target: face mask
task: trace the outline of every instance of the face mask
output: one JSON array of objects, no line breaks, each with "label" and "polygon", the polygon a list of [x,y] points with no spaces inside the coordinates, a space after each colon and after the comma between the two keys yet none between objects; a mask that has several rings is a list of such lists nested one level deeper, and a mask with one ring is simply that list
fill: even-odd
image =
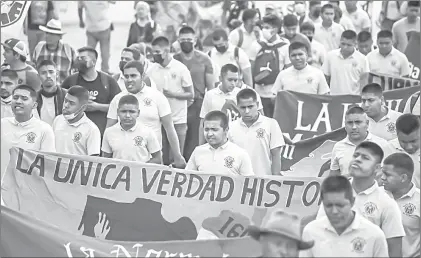
[{"label": "face mask", "polygon": [[65,115],[63,113],[63,117],[68,121],[72,120],[78,116],[82,111],[84,106],[83,105],[80,109],[75,112],[74,113]]},{"label": "face mask", "polygon": [[308,36],[309,41],[312,42],[313,36]]},{"label": "face mask", "polygon": [[75,67],[76,65],[76,67],[80,73],[84,73],[89,69],[88,64],[88,62],[86,61],[77,61]]},{"label": "face mask", "polygon": [[228,48],[228,47],[224,45],[225,46],[215,46],[215,48],[218,52],[222,54],[226,52]]},{"label": "face mask", "polygon": [[263,37],[268,41],[269,40],[272,38],[272,34],[270,29],[263,29],[262,32]]},{"label": "face mask", "polygon": [[164,57],[163,59],[162,54],[153,54],[153,60],[155,63],[162,64],[164,61]]},{"label": "face mask", "polygon": [[119,64],[120,71],[123,72],[123,70],[124,66],[128,63],[124,61],[120,61]]},{"label": "face mask", "polygon": [[191,53],[193,50],[193,43],[191,42],[181,42],[180,45],[181,50],[185,53]]}]

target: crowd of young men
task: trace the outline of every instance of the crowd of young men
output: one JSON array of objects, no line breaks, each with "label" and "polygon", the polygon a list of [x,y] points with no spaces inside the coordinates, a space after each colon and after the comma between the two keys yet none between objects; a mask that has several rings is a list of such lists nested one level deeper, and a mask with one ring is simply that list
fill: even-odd
[{"label": "crowd of young men", "polygon": [[[317,219],[306,226],[303,235],[304,241],[316,240],[299,253],[305,257],[345,256],[382,257],[415,257],[420,255],[420,145],[419,92],[413,96],[416,105],[408,104],[403,114],[386,108],[381,85],[374,83],[360,85],[361,77],[369,71],[402,77],[410,75],[410,65],[404,51],[408,42],[402,39],[401,34],[414,30],[419,32],[419,1],[405,1],[405,13],[390,27],[391,20],[382,23],[382,29],[377,35],[377,49],[372,48],[370,17],[353,1],[347,1],[342,12],[336,0],[322,6],[320,1],[310,1],[308,13],[298,13],[301,1],[296,1],[297,13],[282,17],[272,13],[261,18],[255,8],[242,11],[242,25],[228,32],[225,28],[215,29],[212,35],[213,46],[206,52],[197,49],[197,34],[193,28],[184,25],[179,31],[177,43],[180,51],[174,53],[173,41],[147,30],[154,27],[148,4],[138,1],[135,26],[142,26],[143,30],[129,36],[128,47],[121,51],[120,72],[112,77],[108,72],[109,43],[106,39],[112,30],[112,23],[96,18],[89,3],[80,6],[80,17],[83,9],[87,11],[87,46],[76,51],[62,40],[63,30],[57,16],[36,28],[45,33],[45,39],[30,47],[32,66],[27,63],[27,47],[23,41],[9,38],[3,43],[5,63],[1,71],[1,144],[10,147],[15,146],[31,150],[103,157],[149,163],[163,164],[185,169],[230,176],[281,176],[281,149],[285,142],[280,126],[273,118],[276,94],[286,90],[319,95],[361,95],[361,106],[351,106],[345,113],[346,138],[336,143],[333,148],[329,177],[324,181],[321,191],[322,204]],[[95,69],[98,56],[95,46],[99,41],[101,48],[102,72]],[[275,255],[277,251],[268,246],[267,255]],[[81,18],[81,27],[86,26]]]}]

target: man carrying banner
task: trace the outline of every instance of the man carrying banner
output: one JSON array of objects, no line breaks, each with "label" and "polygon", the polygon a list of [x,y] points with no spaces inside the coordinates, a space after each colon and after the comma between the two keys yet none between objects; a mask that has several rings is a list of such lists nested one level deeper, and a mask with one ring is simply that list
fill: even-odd
[{"label": "man carrying banner", "polygon": [[36,101],[37,95],[33,88],[27,85],[18,85],[13,91],[11,105],[14,116],[1,119],[1,145],[9,147],[17,147],[30,150],[49,152],[55,152],[55,139],[53,131],[50,125],[33,116],[33,111],[36,107]]},{"label": "man carrying banner", "polygon": [[95,123],[92,122],[85,114],[86,107],[89,101],[89,93],[87,89],[81,86],[72,86],[67,92],[64,98],[63,109],[62,114],[56,117],[52,125],[56,139],[56,149],[58,153],[81,155],[100,156],[101,135],[99,130]]},{"label": "man carrying banner", "polygon": [[298,257],[300,250],[306,250],[313,247],[315,243],[314,239],[303,240],[301,234],[301,225],[299,217],[294,214],[288,214],[281,209],[277,209],[272,212],[266,222],[262,227],[252,226],[248,227],[249,234],[252,238],[260,242],[262,250],[262,255],[259,257]]},{"label": "man carrying banner", "polygon": [[347,138],[337,142],[332,149],[330,171],[330,175],[342,175],[346,177],[349,176],[348,169],[356,146],[365,141],[369,141],[374,142],[381,146],[386,153],[391,153],[391,151],[387,141],[379,137],[374,135],[368,131],[369,120],[363,109],[357,106],[353,106],[346,111],[345,118],[345,129],[347,133]]},{"label": "man carrying banner", "polygon": [[325,179],[321,187],[321,197],[326,216],[315,220],[306,225],[303,232],[303,240],[314,239],[318,240],[312,248],[300,252],[300,257],[353,257],[358,253],[365,257],[388,257],[387,246],[387,242],[384,234],[380,228],[376,225],[367,220],[361,215],[353,210],[353,206],[355,202],[352,186],[348,179],[342,176],[333,176]]},{"label": "man carrying banner", "polygon": [[414,171],[414,163],[408,155],[404,153],[394,153],[384,160],[382,169],[383,173],[381,178],[384,189],[390,192],[391,197],[395,199],[399,206],[402,213],[402,221],[405,231],[405,235],[402,240],[402,251],[403,257],[420,257],[420,235],[421,231],[420,218],[420,189],[415,186],[412,182],[412,179]]},{"label": "man carrying banner", "polygon": [[377,43],[378,49],[374,50],[367,55],[367,59],[369,64],[369,68],[371,72],[386,74],[390,76],[403,77],[407,77],[410,73],[410,68],[408,59],[405,54],[393,47],[393,33],[387,30],[381,30],[377,35]]},{"label": "man carrying banner", "polygon": [[186,168],[188,170],[202,171],[208,173],[226,175],[231,175],[253,176],[254,174],[250,157],[246,151],[228,140],[228,129],[229,120],[226,114],[221,111],[216,110],[207,113],[204,119],[204,135],[207,143],[196,147],[191,156]]},{"label": "man carrying banner", "polygon": [[[405,234],[402,222],[401,212],[396,202],[387,194],[385,190],[379,187],[376,181],[376,176],[381,170],[381,165],[384,155],[382,148],[374,142],[364,141],[357,146],[350,162],[349,171],[352,178],[352,187],[356,194],[354,210],[358,213],[382,229],[386,237],[389,253],[389,257],[402,257],[402,238]],[[322,218],[326,216],[325,208],[321,206],[316,219]]]},{"label": "man carrying banner", "polygon": [[231,123],[230,127],[229,136],[230,140],[237,145],[246,150],[251,158],[254,174],[260,176],[275,175],[279,175],[281,171],[280,148],[285,145],[283,135],[278,123],[275,119],[266,117],[258,112],[258,106],[257,93],[252,89],[242,89],[237,95],[237,104],[242,118]]},{"label": "man carrying banner", "polygon": [[382,88],[379,84],[375,83],[371,83],[363,87],[361,95],[362,107],[367,115],[369,121],[369,125],[368,130],[374,135],[382,138],[388,141],[396,138],[396,121],[402,113],[398,112],[386,107]]},{"label": "man carrying banner", "polygon": [[289,45],[289,58],[293,66],[281,71],[278,75],[272,89],[273,93],[276,95],[278,91],[287,90],[310,94],[320,94],[318,95],[328,94],[330,90],[323,72],[319,69],[308,64],[308,59],[310,50],[304,43],[298,42],[294,42]]},{"label": "man carrying banner", "polygon": [[420,188],[420,122],[419,117],[412,114],[403,114],[397,119],[396,124],[397,137],[389,142],[393,152],[403,152],[409,155],[412,159],[414,163],[415,167],[414,174],[412,180],[416,187]]},{"label": "man carrying banner", "polygon": [[116,124],[106,129],[102,145],[102,155],[103,157],[150,163],[162,164],[162,156],[161,147],[153,130],[137,121],[139,114],[139,101],[134,95],[126,95],[121,97],[118,103],[118,111],[119,123]]}]

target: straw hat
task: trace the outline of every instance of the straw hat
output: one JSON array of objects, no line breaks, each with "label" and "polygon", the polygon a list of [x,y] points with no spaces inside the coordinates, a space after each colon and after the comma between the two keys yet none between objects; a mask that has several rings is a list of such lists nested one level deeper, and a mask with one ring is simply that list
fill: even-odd
[{"label": "straw hat", "polygon": [[262,227],[249,226],[248,230],[251,237],[257,240],[259,239],[261,234],[267,234],[267,233],[285,236],[292,239],[296,240],[298,243],[298,249],[301,250],[312,248],[314,244],[314,241],[303,241],[301,237],[301,222],[300,218],[296,215],[289,214],[280,209],[272,212],[267,220]]},{"label": "straw hat", "polygon": [[39,26],[40,30],[41,30],[47,33],[61,35],[65,34],[66,33],[62,31],[62,26],[61,21],[55,19],[51,19],[46,25],[46,26],[41,25]]}]

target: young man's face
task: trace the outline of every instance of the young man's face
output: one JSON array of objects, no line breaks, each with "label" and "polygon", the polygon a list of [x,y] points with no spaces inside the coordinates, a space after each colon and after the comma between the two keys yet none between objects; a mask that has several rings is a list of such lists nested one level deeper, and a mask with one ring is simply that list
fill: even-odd
[{"label": "young man's face", "polygon": [[349,138],[354,140],[358,140],[365,139],[363,138],[367,135],[368,127],[368,122],[367,118],[365,114],[350,114],[345,117],[345,129]]},{"label": "young man's face", "polygon": [[36,103],[35,99],[31,96],[29,91],[24,89],[17,89],[13,94],[11,103],[12,111],[15,115],[29,115],[32,113],[32,109],[36,108]]},{"label": "young man's face", "polygon": [[139,107],[138,105],[130,104],[124,104],[119,106],[117,111],[118,115],[121,125],[126,126],[131,126],[135,125],[136,121],[136,120],[139,116]]},{"label": "young man's face", "polygon": [[258,102],[252,98],[249,98],[245,99],[239,99],[239,101],[237,104],[238,107],[243,121],[247,122],[248,121],[253,121],[258,115]]},{"label": "young man's face", "polygon": [[283,27],[285,32],[286,36],[291,38],[295,36],[297,32],[297,27],[299,26],[295,25],[293,26],[285,26]]},{"label": "young man's face", "polygon": [[413,154],[417,152],[419,150],[420,146],[420,130],[416,130],[410,134],[406,134],[402,132],[398,131],[397,132],[398,140],[401,147],[409,154]]},{"label": "young man's face", "polygon": [[349,222],[349,218],[352,214],[352,208],[354,201],[353,199],[351,200],[344,195],[346,195],[344,191],[340,192],[330,192],[323,194],[323,204],[325,212],[332,226],[337,227],[345,227],[348,222]]},{"label": "young man's face", "polygon": [[367,149],[363,148],[357,148],[354,152],[351,162],[350,161],[349,171],[352,177],[359,178],[367,178],[371,177],[375,175],[378,169],[380,169],[380,163],[378,159],[378,157],[371,153],[372,152]]},{"label": "young man's face", "polygon": [[14,89],[17,85],[18,82],[17,79],[14,80],[7,76],[1,76],[1,81],[0,94],[1,98],[5,99],[11,96]]},{"label": "young man's face", "polygon": [[323,21],[328,23],[329,24],[333,23],[334,18],[335,14],[334,8],[327,8],[323,11],[322,16]]},{"label": "young man's face", "polygon": [[204,135],[207,142],[212,146],[216,146],[221,144],[226,140],[227,136],[228,129],[224,129],[221,125],[221,121],[219,120],[205,120],[204,123]]},{"label": "young man's face", "polygon": [[361,106],[364,110],[368,117],[375,117],[380,114],[382,106],[383,101],[381,97],[373,93],[370,93],[366,92],[368,93],[363,93],[361,94],[362,106]]},{"label": "young man's face", "polygon": [[66,94],[63,104],[63,109],[62,111],[63,115],[68,115],[80,112],[83,107],[83,103],[80,102],[78,98],[69,94]]},{"label": "young man's face", "polygon": [[341,37],[340,42],[340,48],[342,53],[345,54],[349,54],[349,55],[353,53],[355,49],[356,44],[356,40],[351,39],[347,39],[343,37]]},{"label": "young man's face", "polygon": [[393,46],[393,42],[392,38],[385,37],[383,38],[379,38],[377,39],[377,43],[379,50],[380,54],[386,55],[387,54],[391,51]]},{"label": "young man's face", "polygon": [[42,85],[43,88],[48,89],[56,85],[58,75],[56,69],[53,65],[44,65],[39,68],[38,72]]},{"label": "young man's face", "polygon": [[362,42],[358,42],[358,48],[359,52],[360,52],[365,55],[366,55],[371,52],[373,43],[372,39],[369,39],[369,40]]},{"label": "young man's face", "polygon": [[290,60],[293,66],[297,69],[301,69],[305,67],[307,62],[308,56],[308,54],[306,50],[302,48],[298,48],[300,49],[296,49],[292,50],[289,54],[290,56]]},{"label": "young man's face", "polygon": [[142,88],[143,87],[142,76],[136,68],[130,67],[132,68],[125,68],[123,72],[124,76],[124,80],[126,88],[129,93],[135,94],[139,92]]},{"label": "young man's face", "polygon": [[395,166],[390,164],[386,164],[382,166],[381,184],[384,186],[385,190],[392,192],[392,193],[398,190],[403,188],[403,185],[405,181],[403,175],[403,173],[399,173],[394,167]]},{"label": "young man's face", "polygon": [[302,30],[301,33],[308,37],[308,38],[311,42],[314,36],[314,31],[312,30]]},{"label": "young man's face", "polygon": [[239,80],[239,75],[240,74],[229,71],[228,70],[226,74],[221,74],[220,81],[221,79],[221,85],[222,89],[226,92],[232,92],[237,85]]}]

